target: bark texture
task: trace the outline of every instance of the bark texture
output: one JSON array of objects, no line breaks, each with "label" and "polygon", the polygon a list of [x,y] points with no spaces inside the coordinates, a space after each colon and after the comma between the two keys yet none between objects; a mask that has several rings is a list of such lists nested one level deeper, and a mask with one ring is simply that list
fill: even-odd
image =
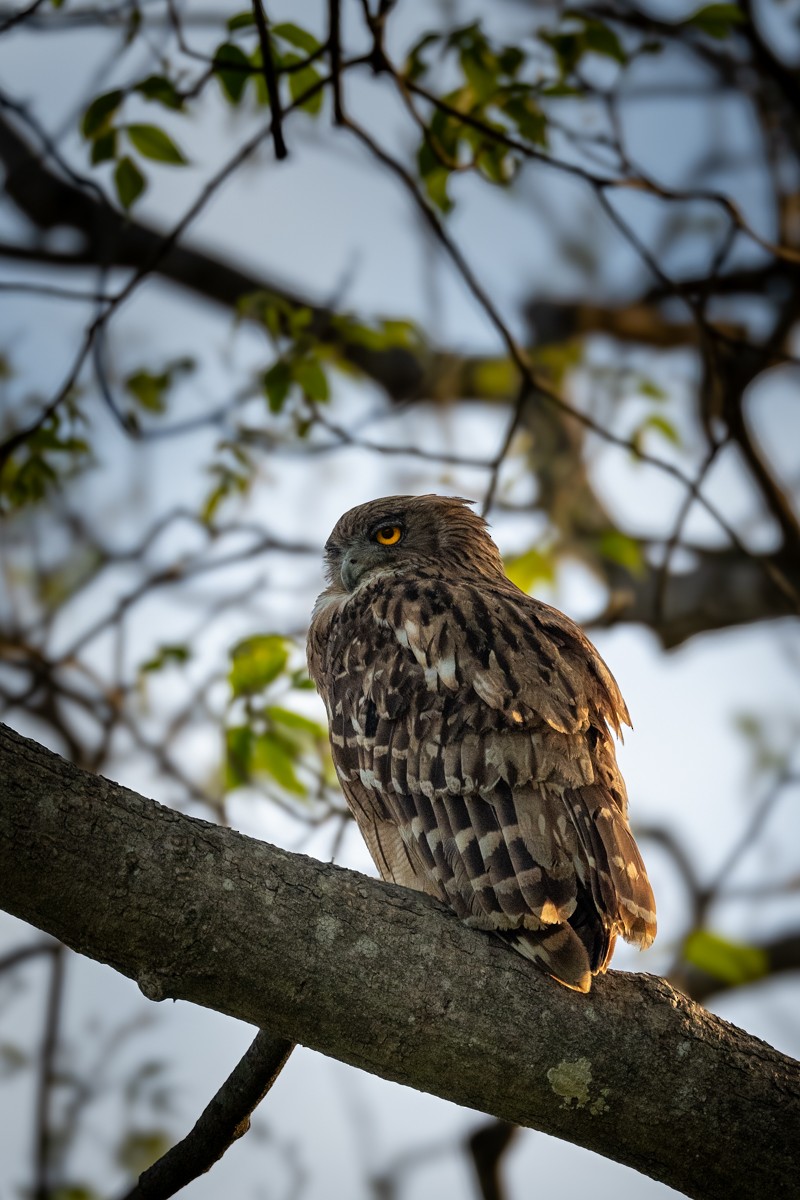
[{"label": "bark texture", "polygon": [[0,725],[0,906],[132,978],[150,999],[183,998],[257,1025],[371,1072],[582,1145],[702,1199],[800,1196],[800,1065],[699,1007],[654,977],[613,973],[597,981],[588,997],[565,991],[507,948],[465,927],[435,900],[279,849],[168,809],[90,773]]}]

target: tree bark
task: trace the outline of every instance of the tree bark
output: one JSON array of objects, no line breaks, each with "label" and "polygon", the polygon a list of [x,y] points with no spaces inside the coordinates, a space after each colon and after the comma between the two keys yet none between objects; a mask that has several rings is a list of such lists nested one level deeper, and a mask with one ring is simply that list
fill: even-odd
[{"label": "tree bark", "polygon": [[800,1065],[701,1008],[655,977],[611,972],[586,996],[569,993],[493,939],[468,929],[431,898],[294,854],[168,809],[80,768],[0,725],[0,906],[135,980],[150,999],[182,998],[249,1022],[371,1072],[587,1147],[702,1200],[800,1196]]}]

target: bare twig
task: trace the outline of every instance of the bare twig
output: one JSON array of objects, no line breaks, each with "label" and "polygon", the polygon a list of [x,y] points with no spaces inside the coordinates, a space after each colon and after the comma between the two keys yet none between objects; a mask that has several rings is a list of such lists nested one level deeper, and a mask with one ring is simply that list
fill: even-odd
[{"label": "bare twig", "polygon": [[276,1081],[293,1048],[293,1043],[262,1028],[234,1070],[206,1107],[189,1134],[143,1173],[134,1187],[125,1194],[124,1200],[166,1200],[213,1166],[232,1144],[249,1129],[251,1114]]},{"label": "bare twig", "polygon": [[26,8],[14,13],[3,19],[0,25],[0,36],[15,26],[26,21],[37,13],[38,9],[42,7],[46,0],[33,0],[33,2]]},{"label": "bare twig", "polygon": [[62,949],[60,943],[48,940],[20,948],[7,954],[0,958],[0,974],[13,969],[25,962],[43,955],[54,955]]},{"label": "bare twig", "polygon": [[524,379],[518,394],[504,440],[491,465],[491,474],[481,511],[482,516],[486,517],[490,511],[495,497],[501,468],[511,448],[514,438],[519,427],[530,392],[528,379]]},{"label": "bare twig", "polygon": [[328,0],[329,28],[329,53],[330,57],[334,123],[338,125],[343,124],[344,116],[342,98],[341,69],[341,0]]},{"label": "bare twig", "polygon": [[56,1059],[62,1014],[64,975],[66,948],[59,944],[51,956],[51,972],[45,1016],[44,1032],[39,1057],[39,1066],[35,1106],[35,1131],[32,1197],[36,1200],[49,1200],[51,1183],[52,1149],[51,1111],[52,1091],[56,1070]]},{"label": "bare twig", "polygon": [[262,0],[252,0],[252,7],[261,50],[262,68],[271,111],[271,131],[276,157],[279,161],[285,159],[288,153],[283,134],[281,105],[277,74],[273,57],[268,24]]},{"label": "bare twig", "polygon": [[505,1194],[500,1175],[500,1170],[502,1158],[520,1128],[509,1122],[498,1119],[492,1119],[481,1126],[467,1138],[466,1145],[474,1166],[482,1200],[503,1200]]}]

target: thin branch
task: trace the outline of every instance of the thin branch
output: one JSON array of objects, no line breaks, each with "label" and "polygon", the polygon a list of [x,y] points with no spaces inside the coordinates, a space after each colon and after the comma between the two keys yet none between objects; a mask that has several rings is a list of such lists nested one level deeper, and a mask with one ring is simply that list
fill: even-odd
[{"label": "thin branch", "polygon": [[62,948],[58,942],[49,940],[40,942],[12,951],[0,958],[0,974],[13,969],[25,962],[43,955],[52,955],[56,953]]},{"label": "thin branch", "polygon": [[273,57],[268,24],[262,0],[252,0],[252,7],[261,50],[262,68],[271,110],[271,130],[276,158],[280,161],[285,159],[288,153],[283,134],[281,105],[277,74]]},{"label": "thin branch", "polygon": [[51,956],[51,971],[45,1016],[44,1031],[40,1053],[35,1105],[34,1165],[32,1195],[34,1200],[50,1200],[50,1176],[52,1164],[52,1137],[50,1112],[62,1013],[66,947],[58,945]]},{"label": "thin branch", "polygon": [[765,238],[752,228],[735,202],[726,194],[702,189],[687,192],[660,184],[639,168],[634,178],[598,175],[577,164],[557,159],[488,124],[480,118],[461,111],[418,83],[404,78],[387,59],[383,68],[393,75],[400,86],[418,95],[454,119],[483,133],[491,140],[521,155],[582,179],[596,190],[620,188],[645,192],[667,201],[704,201],[720,207],[738,229],[761,248],[777,258],[792,264],[800,263],[800,252],[791,247],[779,245]]},{"label": "thin branch", "polygon": [[334,123],[341,126],[344,122],[344,115],[342,99],[341,70],[341,0],[328,0],[329,36],[329,52],[330,56]]},{"label": "thin branch", "polygon": [[508,1149],[514,1137],[519,1131],[519,1127],[507,1121],[494,1119],[481,1126],[466,1139],[466,1146],[475,1170],[482,1200],[503,1200],[505,1194],[500,1175],[500,1169],[503,1156]]},{"label": "thin branch", "polygon": [[124,1200],[166,1200],[214,1165],[234,1142],[246,1133],[250,1126],[251,1114],[274,1084],[293,1050],[293,1043],[262,1028],[234,1070],[209,1103],[190,1132],[142,1174],[134,1187],[124,1195]]},{"label": "thin branch", "polygon": [[[0,292],[28,294],[87,303],[109,302],[112,298],[111,294],[98,292],[90,292],[50,285],[29,283],[24,281],[0,282]],[[0,245],[0,257],[5,253]]]},{"label": "thin branch", "polygon": [[[402,164],[380,146],[370,134],[350,118],[345,118],[344,124],[387,169],[399,179],[457,269],[468,289],[481,306],[505,345],[521,376],[528,381],[531,390],[573,417],[608,443],[632,453],[640,462],[649,464],[679,481],[714,519],[741,555],[752,557],[733,527],[726,519],[719,508],[703,495],[695,481],[673,463],[644,451],[629,439],[614,434],[588,415],[570,404],[534,372],[528,354],[514,337],[459,248],[421,194],[414,179]],[[780,590],[796,611],[800,611],[800,595],[786,575],[771,559],[758,559],[773,585]]]},{"label": "thin branch", "polygon": [[752,845],[775,806],[782,797],[786,788],[800,783],[800,777],[787,766],[781,770],[756,807],[750,818],[718,868],[709,884],[702,891],[701,919],[729,878],[741,859]]},{"label": "thin branch", "polygon": [[24,22],[36,14],[38,10],[47,0],[34,0],[28,7],[10,15],[4,19],[0,25],[0,36],[17,25]]},{"label": "thin branch", "polygon": [[[63,385],[34,421],[8,438],[0,446],[0,471],[19,446],[34,434],[57,409],[75,385],[80,371],[91,349],[98,331],[156,268],[158,264],[174,247],[182,235],[219,189],[244,161],[248,159],[271,132],[271,125],[261,130],[247,141],[240,148],[209,181],[184,215],[167,235],[163,237],[129,280],[88,327],[81,347]],[[327,84],[328,79],[319,79],[298,97],[286,112],[298,107]]]},{"label": "thin branch", "polygon": [[[680,541],[687,520],[696,497],[692,491],[687,491],[677,514],[672,532],[666,544],[661,565],[658,572],[654,601],[654,622],[657,626],[663,623],[665,611],[665,601],[670,575],[670,568],[674,554]],[[721,447],[721,443],[716,442],[711,445],[695,479],[697,490],[702,486]]]},{"label": "thin branch", "polygon": [[520,425],[525,407],[530,395],[529,380],[524,379],[517,396],[511,418],[502,445],[491,465],[491,474],[481,511],[481,516],[486,517],[490,511],[495,498],[501,467],[509,453],[515,436]]}]

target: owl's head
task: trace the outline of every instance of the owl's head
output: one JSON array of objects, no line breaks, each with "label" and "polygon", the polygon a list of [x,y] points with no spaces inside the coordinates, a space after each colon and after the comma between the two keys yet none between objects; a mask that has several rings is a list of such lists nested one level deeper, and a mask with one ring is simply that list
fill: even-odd
[{"label": "owl's head", "polygon": [[449,575],[476,571],[485,576],[503,575],[502,564],[498,550],[488,533],[485,521],[468,506],[473,502],[459,497],[425,496],[393,496],[375,500],[351,509],[339,519],[325,546],[326,570],[330,591],[351,592],[364,580],[377,573],[409,571],[422,566],[434,566]]}]

